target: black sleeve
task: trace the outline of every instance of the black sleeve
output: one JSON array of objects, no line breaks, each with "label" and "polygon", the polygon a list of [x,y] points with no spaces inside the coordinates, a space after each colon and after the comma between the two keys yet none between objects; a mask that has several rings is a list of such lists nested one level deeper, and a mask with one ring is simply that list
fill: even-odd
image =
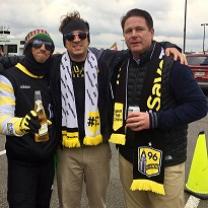
[{"label": "black sleeve", "polygon": [[4,70],[4,66],[0,63],[0,73]]},{"label": "black sleeve", "polygon": [[175,48],[180,52],[182,53],[182,49],[175,44],[171,43],[167,41],[163,41],[158,43],[165,49],[168,48]]},{"label": "black sleeve", "polygon": [[13,67],[14,66],[23,59],[23,56],[3,56],[5,57],[0,57],[0,70],[2,70]]}]

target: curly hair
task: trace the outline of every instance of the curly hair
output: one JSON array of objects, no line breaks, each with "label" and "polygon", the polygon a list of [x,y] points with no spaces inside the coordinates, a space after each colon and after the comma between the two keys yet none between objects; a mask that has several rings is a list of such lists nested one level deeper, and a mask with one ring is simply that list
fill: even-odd
[{"label": "curly hair", "polygon": [[62,16],[61,19],[61,24],[59,28],[59,31],[62,33],[64,33],[64,29],[66,25],[70,22],[75,20],[79,20],[85,22],[88,28],[89,28],[89,24],[80,17],[80,13],[77,11],[73,11],[75,12],[67,13],[67,14]]}]

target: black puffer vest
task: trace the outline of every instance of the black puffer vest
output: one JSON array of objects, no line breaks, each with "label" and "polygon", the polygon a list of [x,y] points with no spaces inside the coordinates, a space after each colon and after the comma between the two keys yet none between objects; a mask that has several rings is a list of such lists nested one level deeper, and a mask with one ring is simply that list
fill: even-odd
[{"label": "black puffer vest", "polygon": [[[15,67],[13,67],[4,71],[2,74],[9,79],[12,84],[14,90],[14,94],[16,99],[15,108],[15,117],[24,117],[30,110],[34,109],[34,90],[40,90],[41,92],[43,103],[48,119],[53,121],[51,117],[53,113],[51,109],[51,97],[49,93],[48,82],[45,78],[39,79],[34,78],[30,77]],[[21,137],[11,136],[7,136],[6,145],[7,155],[9,159],[22,161],[36,163],[43,163],[46,161],[51,160],[52,156],[55,152],[57,144],[57,141],[55,137],[54,129],[51,125],[49,128],[49,134],[50,138],[48,142],[44,142],[38,143],[34,141],[34,134],[28,133]]]}]

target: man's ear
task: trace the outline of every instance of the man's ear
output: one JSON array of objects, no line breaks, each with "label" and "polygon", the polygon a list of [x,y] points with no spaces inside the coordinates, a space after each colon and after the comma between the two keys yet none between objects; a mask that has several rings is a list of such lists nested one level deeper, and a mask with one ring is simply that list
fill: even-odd
[{"label": "man's ear", "polygon": [[154,28],[151,28],[151,31],[153,37],[154,35]]}]

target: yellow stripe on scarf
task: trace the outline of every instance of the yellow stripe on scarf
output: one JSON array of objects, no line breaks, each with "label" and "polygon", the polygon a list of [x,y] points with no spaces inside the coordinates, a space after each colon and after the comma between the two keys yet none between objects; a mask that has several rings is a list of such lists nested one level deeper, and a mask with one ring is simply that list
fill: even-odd
[{"label": "yellow stripe on scarf", "polygon": [[149,180],[145,179],[134,179],[131,185],[130,189],[133,191],[137,190],[142,191],[151,191],[158,194],[165,195],[164,185],[156,182],[154,181]]}]

